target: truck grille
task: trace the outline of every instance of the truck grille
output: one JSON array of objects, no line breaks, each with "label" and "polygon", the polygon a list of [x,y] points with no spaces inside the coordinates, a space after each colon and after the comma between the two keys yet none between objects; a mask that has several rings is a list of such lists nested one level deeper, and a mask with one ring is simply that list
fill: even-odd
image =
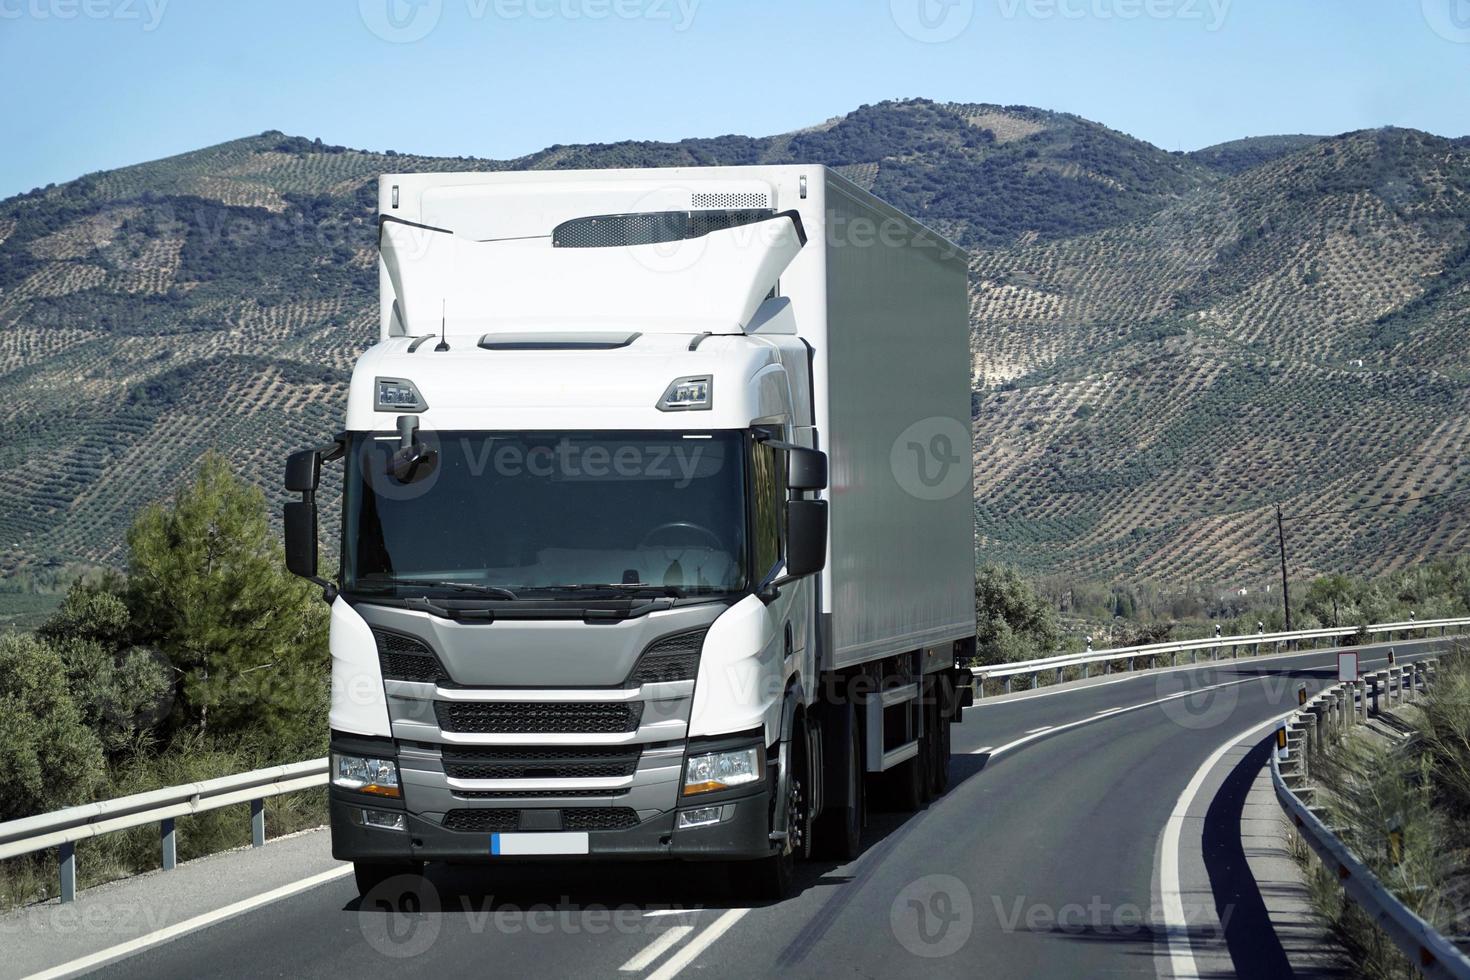
[{"label": "truck grille", "polygon": [[611,830],[624,829],[638,825],[640,821],[635,810],[624,807],[603,807],[601,808],[569,808],[562,811],[564,829],[571,831]]},{"label": "truck grille", "polygon": [[622,749],[600,750],[594,748],[538,749],[523,750],[445,750],[443,756],[444,770],[451,779],[514,779],[537,778],[560,779],[627,777],[637,770],[640,752]]},{"label": "truck grille", "polygon": [[385,679],[430,683],[447,682],[448,676],[438,659],[430,648],[416,639],[387,631],[374,629],[373,633],[377,646],[381,670]]},{"label": "truck grille", "polygon": [[703,642],[708,630],[703,628],[668,636],[650,645],[640,657],[628,681],[628,686],[635,687],[645,684],[689,680],[696,678]]},{"label": "truck grille", "polygon": [[444,732],[471,734],[616,734],[636,731],[641,721],[643,705],[638,703],[513,702],[435,702],[435,710],[439,726]]},{"label": "truck grille", "polygon": [[443,825],[446,830],[461,832],[478,832],[513,831],[519,826],[519,811],[514,809],[458,809],[446,814]]},{"label": "truck grille", "polygon": [[453,790],[455,797],[468,800],[479,799],[548,799],[571,798],[606,798],[626,795],[630,791],[626,788],[611,790],[567,790],[477,791]]},{"label": "truck grille", "polygon": [[[635,810],[624,807],[581,807],[561,810],[563,829],[569,831],[621,830],[637,826],[640,822]],[[504,832],[516,830],[520,824],[520,811],[515,809],[458,809],[447,812],[442,825],[447,830],[457,832]]]}]

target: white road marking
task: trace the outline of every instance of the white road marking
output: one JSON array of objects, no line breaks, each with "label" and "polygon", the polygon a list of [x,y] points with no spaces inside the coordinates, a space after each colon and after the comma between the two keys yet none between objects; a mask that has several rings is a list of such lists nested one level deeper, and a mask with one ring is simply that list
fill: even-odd
[{"label": "white road marking", "polygon": [[985,746],[971,751],[971,754],[985,754],[989,753],[993,750],[993,746]]},{"label": "white road marking", "polygon": [[1059,733],[1121,715],[1152,707],[1183,698],[1191,697],[1214,690],[1262,681],[1264,677],[1253,677],[1184,691],[1156,700],[1126,707],[1105,716],[1090,716],[1073,722],[1051,727],[1027,734],[1010,742],[992,749],[972,750],[970,754],[986,754],[996,756],[1036,740],[1047,734]]},{"label": "white road marking", "polygon": [[648,967],[693,930],[694,926],[678,925],[670,928],[659,936],[653,943],[623,964],[619,969],[623,972],[640,972]]},{"label": "white road marking", "polygon": [[1196,772],[1180,797],[1166,823],[1162,839],[1160,861],[1160,891],[1167,934],[1171,974],[1177,980],[1199,980],[1200,976],[1189,936],[1190,924],[1184,911],[1180,870],[1180,849],[1182,832],[1190,809],[1209,775],[1227,754],[1242,743],[1258,737],[1271,728],[1277,727],[1297,709],[1293,708],[1282,715],[1250,728],[1217,749]]},{"label": "white road marking", "polygon": [[1044,726],[1036,729],[1029,730],[1026,734],[1031,735],[1035,735],[1052,730],[1052,726]]},{"label": "white road marking", "polygon": [[26,980],[49,980],[72,975],[97,968],[129,955],[169,941],[271,903],[351,875],[353,871],[352,865],[345,865],[301,880],[178,923],[87,956],[81,957],[31,976]]},{"label": "white road marking", "polygon": [[658,909],[644,912],[644,917],[657,917],[687,915],[697,914],[705,910],[701,907],[682,909],[677,908],[663,909]]},{"label": "white road marking", "polygon": [[1104,716],[1124,710],[1123,705],[1118,707],[1110,708],[1095,712],[1096,717]]},{"label": "white road marking", "polygon": [[671,980],[726,932],[741,920],[751,910],[747,909],[731,909],[697,935],[688,943],[678,950],[660,969],[649,975],[648,980]]}]

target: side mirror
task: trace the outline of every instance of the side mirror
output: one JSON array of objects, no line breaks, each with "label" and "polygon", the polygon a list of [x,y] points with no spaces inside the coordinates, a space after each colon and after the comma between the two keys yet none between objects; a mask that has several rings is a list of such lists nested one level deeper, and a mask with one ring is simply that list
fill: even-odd
[{"label": "side mirror", "polygon": [[317,513],[314,501],[296,501],[287,503],[284,508],[284,534],[287,570],[296,576],[316,581],[318,569],[318,550]]},{"label": "side mirror", "polygon": [[[320,473],[324,455],[324,450],[306,450],[291,454],[287,461],[284,483],[287,490],[301,495],[301,500],[285,503],[283,514],[283,524],[286,566],[289,572],[321,586],[324,598],[330,603],[336,599],[337,586],[318,577],[318,525],[315,495],[320,483]],[[334,451],[329,458],[335,458],[341,454]]]},{"label": "side mirror", "polygon": [[828,458],[826,454],[818,450],[793,446],[788,452],[787,479],[788,488],[793,491],[819,491],[827,489],[829,480],[828,471]]},{"label": "side mirror", "polygon": [[814,574],[823,570],[826,562],[829,517],[827,501],[797,499],[787,502],[787,531],[786,578],[792,579]]}]

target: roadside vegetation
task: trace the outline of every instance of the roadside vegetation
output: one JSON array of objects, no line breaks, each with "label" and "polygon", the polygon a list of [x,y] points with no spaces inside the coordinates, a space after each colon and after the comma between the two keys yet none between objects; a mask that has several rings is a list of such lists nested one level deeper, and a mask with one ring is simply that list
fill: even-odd
[{"label": "roadside vegetation", "polygon": [[[1313,771],[1313,782],[1324,789],[1316,801],[1326,807],[1329,825],[1340,832],[1351,849],[1395,895],[1448,938],[1470,936],[1470,650],[1464,647],[1441,659],[1437,683],[1419,704],[1393,712],[1403,731],[1394,739],[1359,733],[1334,747]],[[1420,975],[1358,906],[1346,900],[1334,874],[1301,846],[1298,856],[1306,872],[1314,909],[1353,975],[1382,980],[1407,980]]]},{"label": "roadside vegetation", "polygon": [[[261,492],[236,478],[222,456],[210,454],[169,506],[155,505],[139,515],[128,534],[128,572],[79,581],[33,634],[0,633],[0,821],[71,806],[323,755],[326,749],[328,684],[327,611],[316,590],[286,573]],[[77,847],[80,884],[84,886],[157,866],[160,860],[156,827],[147,826],[83,842]],[[185,859],[249,842],[248,812],[239,806],[178,821],[179,857]],[[56,891],[54,854],[0,862],[0,909],[44,898]],[[302,793],[269,802],[267,825],[275,835],[323,822],[324,794]]]}]

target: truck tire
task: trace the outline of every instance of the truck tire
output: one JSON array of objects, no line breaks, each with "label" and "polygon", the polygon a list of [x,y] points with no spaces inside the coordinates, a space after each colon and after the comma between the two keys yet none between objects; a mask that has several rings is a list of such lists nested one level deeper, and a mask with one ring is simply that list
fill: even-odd
[{"label": "truck tire", "polygon": [[851,861],[861,854],[861,838],[866,816],[865,775],[861,734],[858,726],[855,707],[849,701],[846,707],[846,725],[848,737],[847,766],[848,794],[854,805],[829,808],[819,820],[814,834],[813,849],[819,857],[834,860]]},{"label": "truck tire", "polygon": [[[385,892],[374,897],[382,898],[396,905],[399,893],[415,891],[421,886],[424,867],[424,862],[406,861],[380,862],[354,861],[354,877],[360,898],[366,899],[374,892]],[[391,888],[392,895],[387,894],[386,884],[398,877],[408,878],[400,887]]]},{"label": "truck tire", "polygon": [[928,795],[932,799],[943,795],[949,789],[949,761],[951,752],[950,719],[943,713],[943,706],[951,701],[946,685],[936,678],[933,687],[933,698],[934,710],[926,714],[929,746]]},{"label": "truck tire", "polygon": [[792,758],[785,802],[787,809],[787,839],[774,855],[751,861],[737,862],[731,870],[737,889],[743,896],[755,901],[774,902],[785,899],[793,892],[796,859],[809,855],[812,835],[811,822],[807,815],[810,796],[811,776],[806,744],[804,720],[798,715],[796,729],[789,744]]}]

